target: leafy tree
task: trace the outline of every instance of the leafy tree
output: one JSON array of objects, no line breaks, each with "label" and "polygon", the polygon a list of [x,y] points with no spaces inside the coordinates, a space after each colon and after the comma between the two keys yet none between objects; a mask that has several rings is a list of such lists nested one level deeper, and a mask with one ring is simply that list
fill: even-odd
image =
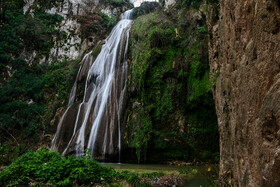
[{"label": "leafy tree", "polygon": [[[52,45],[52,39],[55,35],[58,39],[62,34],[54,28],[62,19],[62,17],[58,15],[52,15],[45,13],[44,6],[34,12],[34,16],[24,15],[23,12],[24,1],[20,0],[13,0],[9,1],[1,1],[1,9],[0,50],[0,71],[1,75],[0,84],[0,132],[3,136],[0,138],[12,138],[8,133],[13,134],[24,129],[26,135],[29,136],[36,134],[36,130],[42,127],[41,121],[46,109],[45,100],[46,99],[43,94],[43,90],[47,83],[45,82],[44,77],[45,77],[40,65],[32,64],[28,64],[22,57],[22,53],[28,51],[36,51],[42,54],[47,54]],[[47,71],[52,71],[49,69],[44,69]]]}]

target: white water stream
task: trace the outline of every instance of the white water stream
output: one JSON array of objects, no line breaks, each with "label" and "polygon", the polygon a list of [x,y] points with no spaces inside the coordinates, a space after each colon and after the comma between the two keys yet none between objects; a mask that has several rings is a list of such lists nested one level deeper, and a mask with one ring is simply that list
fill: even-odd
[{"label": "white water stream", "polygon": [[121,21],[119,21],[105,41],[100,53],[92,64],[91,52],[85,55],[83,62],[84,66],[88,66],[88,71],[84,91],[83,101],[76,107],[75,102],[77,87],[77,82],[84,67],[80,67],[78,74],[70,95],[67,109],[60,120],[55,136],[52,141],[51,150],[56,151],[61,151],[63,156],[73,151],[78,156],[83,155],[86,148],[89,149],[93,156],[104,157],[107,155],[120,154],[121,146],[121,118],[123,111],[124,100],[126,96],[128,63],[127,62],[127,55],[129,32],[132,21],[130,18],[132,10],[125,12]]}]

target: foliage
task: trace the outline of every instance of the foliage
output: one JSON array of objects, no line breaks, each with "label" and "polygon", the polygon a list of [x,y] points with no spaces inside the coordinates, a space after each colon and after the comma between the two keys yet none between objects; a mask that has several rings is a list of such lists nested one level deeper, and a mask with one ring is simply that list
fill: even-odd
[{"label": "foliage", "polygon": [[63,37],[63,33],[51,27],[62,20],[62,17],[58,15],[50,15],[40,12],[37,14],[35,14],[35,17],[28,17],[22,20],[21,24],[18,27],[18,34],[20,39],[22,39],[26,50],[30,50],[31,51],[35,49],[39,52],[42,52],[42,54],[48,54],[50,48],[52,44],[49,42],[51,41],[53,36],[55,36],[59,39],[61,37]]},{"label": "foliage", "polygon": [[11,62],[11,54],[17,57],[23,50],[37,50],[42,52],[47,53],[51,46],[52,45],[51,40],[53,36],[60,37],[62,33],[59,32],[54,28],[57,23],[61,22],[62,17],[58,15],[54,15],[46,14],[43,9],[38,10],[38,12],[35,12],[33,17],[28,15],[24,15],[22,9],[23,5],[20,0],[16,0],[12,2],[4,2],[3,24],[1,28],[0,37],[0,51],[1,56],[4,61],[1,61],[1,64],[9,65]]},{"label": "foliage", "polygon": [[197,169],[189,168],[185,168],[187,169],[183,169],[179,171],[181,175],[182,174],[197,174],[198,172],[198,170]]},{"label": "foliage", "polygon": [[[39,103],[42,97],[40,90],[42,87],[43,81],[38,77],[37,73],[28,67],[24,67],[15,71],[12,78],[5,82],[0,85],[0,106],[1,104],[0,113],[0,128],[8,130],[13,128],[18,129],[25,128],[28,135],[33,134],[35,129],[37,128],[40,117],[44,112],[44,105]],[[26,98],[26,101],[23,99]],[[33,102],[37,102],[37,104]]]},{"label": "foliage", "polygon": [[18,68],[14,72],[13,76],[7,81],[3,82],[0,86],[0,102],[1,106],[0,111],[0,131],[3,135],[2,137],[8,136],[6,130],[12,133],[22,129],[25,131],[26,136],[34,136],[36,131],[43,128],[42,125],[43,117],[46,110],[46,104],[54,88],[58,94],[56,100],[66,100],[70,90],[77,67],[75,67],[75,63],[69,66],[69,62],[65,61],[56,65],[55,65],[46,66],[48,65],[39,65],[31,67],[22,64],[22,68]]},{"label": "foliage", "polygon": [[[24,2],[20,0],[3,1],[3,10],[1,14],[0,47],[0,70],[1,74],[0,87],[0,123],[1,143],[10,140],[16,143],[13,136],[17,137],[19,134],[23,134],[22,138],[33,137],[35,142],[39,137],[38,131],[45,131],[45,123],[50,122],[45,117],[48,106],[52,102],[60,104],[67,98],[75,74],[77,70],[77,62],[55,61],[51,64],[38,64],[39,59],[34,59],[31,63],[24,60],[23,54],[30,54],[36,51],[38,58],[43,55],[48,58],[48,54],[54,43],[54,39],[59,40],[65,38],[65,33],[61,32],[56,29],[57,25],[62,21],[62,16],[54,14],[47,14],[45,9],[56,4],[56,0],[52,0],[47,2],[39,0],[35,2],[36,6],[32,14],[23,14],[23,10]],[[50,118],[56,110],[51,110],[49,117]]]},{"label": "foliage", "polygon": [[19,0],[14,0],[10,2],[3,2],[3,9],[1,19],[2,23],[0,33],[0,70],[6,78],[8,71],[12,71],[24,66],[27,66],[27,63],[21,58],[21,54],[25,51],[31,51],[35,50],[43,54],[47,54],[52,46],[52,38],[55,37],[58,39],[64,34],[55,29],[56,25],[62,21],[62,17],[58,15],[51,15],[44,12],[42,8],[35,12],[34,11],[34,16],[26,15],[23,14],[23,1]]},{"label": "foliage", "polygon": [[[62,16],[55,14],[48,14],[46,10],[58,6],[61,1],[55,0],[46,1],[42,0],[35,0],[31,8],[24,15],[23,11],[24,1],[20,0],[12,0],[1,2],[0,21],[0,71],[1,75],[0,82],[0,137],[1,143],[8,142],[14,142],[11,146],[18,147],[16,141],[13,137],[17,139],[23,138],[23,142],[18,142],[25,144],[29,148],[40,141],[47,139],[45,135],[51,133],[55,130],[53,126],[49,125],[59,108],[65,106],[78,69],[79,61],[65,61],[54,60],[49,64],[38,62],[43,57],[48,58],[51,49],[56,41],[62,40],[66,38],[66,33],[62,32],[57,29],[63,18]],[[107,16],[99,11],[95,10],[86,17],[79,17],[80,21],[84,23],[81,28],[83,32],[83,37],[91,36],[93,31],[97,33],[97,40],[104,37],[107,33],[115,24],[116,20]],[[13,153],[7,148],[11,147],[2,143],[3,149],[12,154],[4,158],[0,164],[9,164],[8,158],[13,159],[21,155],[24,152]],[[84,89],[78,87],[78,91]],[[30,54],[36,54],[34,57]]]},{"label": "foliage", "polygon": [[[14,145],[10,143],[3,143],[0,147],[0,166],[5,165],[5,166],[11,164],[11,162],[16,160],[19,156],[26,152],[26,145],[22,144],[18,144]],[[16,143],[18,143],[17,141]]]},{"label": "foliage", "polygon": [[198,27],[198,32],[202,33],[203,34],[207,34],[208,32],[206,26],[204,25],[205,26]]},{"label": "foliage", "polygon": [[62,157],[57,153],[53,153],[43,149],[36,152],[29,152],[25,154],[8,167],[5,171],[0,174],[0,183],[3,185],[27,185],[31,183],[39,185],[41,184],[66,185],[70,185],[75,183],[81,185],[97,183],[107,183],[113,180],[117,176],[116,172],[111,169],[100,166],[97,162],[91,159],[86,159],[86,157],[77,158],[73,156],[67,157],[69,158]]},{"label": "foliage", "polygon": [[50,152],[46,149],[42,149],[36,152],[28,152],[23,155],[2,172],[0,174],[0,186],[9,185],[39,185],[37,186],[46,185],[71,186],[78,185],[89,185],[91,186],[99,184],[108,184],[112,183],[117,180],[126,180],[129,184],[145,186],[145,183],[140,181],[137,175],[125,172],[119,173],[110,168],[104,167],[99,164],[94,160],[90,158],[90,154],[86,154],[85,156],[81,157],[75,157],[74,155],[67,157],[61,157],[58,153],[54,152]]},{"label": "foliage", "polygon": [[45,67],[46,68],[46,72],[42,75],[40,79],[43,81],[44,85],[43,89],[45,93],[49,92],[46,90],[50,88],[54,88],[57,90],[58,94],[58,99],[63,100],[67,99],[71,88],[75,78],[79,65],[78,60],[76,61],[63,61],[57,64]]},{"label": "foliage", "polygon": [[107,28],[111,30],[111,28],[112,28],[116,25],[117,21],[117,19],[113,18],[111,18],[107,15],[103,13],[101,13],[101,16],[103,20],[103,22],[105,22],[107,26]]}]

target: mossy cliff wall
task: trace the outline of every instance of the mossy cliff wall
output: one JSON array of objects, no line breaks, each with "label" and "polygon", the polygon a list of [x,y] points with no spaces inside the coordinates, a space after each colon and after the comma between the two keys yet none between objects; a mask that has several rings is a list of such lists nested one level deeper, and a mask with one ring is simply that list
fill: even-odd
[{"label": "mossy cliff wall", "polygon": [[264,1],[262,0],[246,0],[242,1],[232,0],[221,0],[220,2],[209,9],[208,23],[210,34],[209,48],[210,66],[210,72],[213,79],[216,79],[216,85],[214,89],[213,88],[219,125],[221,154],[220,165],[220,173],[221,179],[225,181],[233,176],[233,186],[279,186],[280,162],[280,91],[280,51],[280,12],[279,1],[275,0]]},{"label": "mossy cliff wall", "polygon": [[190,6],[179,4],[165,11],[160,11],[139,17],[135,20],[130,33],[130,53],[129,57],[130,69],[128,96],[127,119],[125,128],[123,149],[126,154],[131,150],[136,153],[137,157],[140,162],[163,162],[173,160],[182,160],[191,162],[196,159],[200,160],[215,159],[218,151],[218,136],[216,116],[214,107],[214,103],[211,92],[212,84],[209,80],[209,70],[207,48],[208,40],[204,13]]}]

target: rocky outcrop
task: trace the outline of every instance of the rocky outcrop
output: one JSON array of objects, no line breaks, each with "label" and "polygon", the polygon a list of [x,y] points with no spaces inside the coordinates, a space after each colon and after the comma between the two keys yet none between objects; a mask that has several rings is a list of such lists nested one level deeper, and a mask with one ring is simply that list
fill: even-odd
[{"label": "rocky outcrop", "polygon": [[[22,54],[23,58],[29,62],[30,64],[39,59],[40,63],[46,63],[51,64],[58,61],[69,60],[74,60],[78,58],[87,48],[95,45],[101,40],[106,38],[103,30],[110,29],[108,26],[101,28],[97,31],[92,31],[87,37],[81,36],[83,35],[81,25],[78,18],[82,16],[88,17],[87,21],[91,21],[84,24],[93,25],[101,20],[96,19],[101,16],[94,16],[90,17],[91,13],[98,10],[99,11],[113,19],[118,20],[121,13],[130,8],[130,3],[125,3],[117,6],[111,3],[107,3],[102,1],[94,0],[95,1],[89,0],[59,0],[47,3],[45,6],[45,12],[49,14],[57,14],[63,17],[63,19],[60,24],[55,27],[64,34],[64,38],[54,38],[50,41],[53,45],[49,52],[48,56],[39,54],[36,50],[31,53],[26,52]],[[25,0],[24,2],[25,4],[23,8],[24,13],[33,16],[35,11],[44,5],[38,0]],[[102,34],[102,37],[98,36]]]},{"label": "rocky outcrop", "polygon": [[[24,59],[26,59],[29,63],[33,63],[34,59],[39,59],[40,63],[44,63],[46,62],[50,64],[58,60],[63,60],[68,59],[73,60],[78,58],[82,51],[84,51],[89,44],[85,41],[83,42],[80,36],[80,30],[79,32],[80,25],[77,20],[72,18],[73,15],[78,15],[83,13],[82,6],[83,5],[81,0],[62,0],[62,1],[51,3],[47,6],[46,13],[53,14],[57,14],[62,16],[63,18],[62,22],[58,26],[57,24],[57,29],[64,33],[65,33],[65,38],[62,39],[54,38],[52,42],[54,46],[50,50],[49,55],[45,56],[40,56],[37,51],[33,51],[33,53],[31,56],[29,53],[23,54]],[[39,1],[35,0],[25,0],[25,5],[23,9],[24,13],[34,16],[34,12],[40,7],[42,6]]]},{"label": "rocky outcrop", "polygon": [[280,53],[280,8],[279,1],[275,0],[266,1],[260,0],[246,0],[242,1],[232,0],[221,0],[219,4],[219,18],[215,12],[218,8],[216,4],[209,9],[208,20],[208,26],[210,35],[209,52],[211,75],[213,82],[216,82],[214,93],[220,133],[220,177],[228,184],[230,179],[234,186],[279,186],[280,160]]}]

